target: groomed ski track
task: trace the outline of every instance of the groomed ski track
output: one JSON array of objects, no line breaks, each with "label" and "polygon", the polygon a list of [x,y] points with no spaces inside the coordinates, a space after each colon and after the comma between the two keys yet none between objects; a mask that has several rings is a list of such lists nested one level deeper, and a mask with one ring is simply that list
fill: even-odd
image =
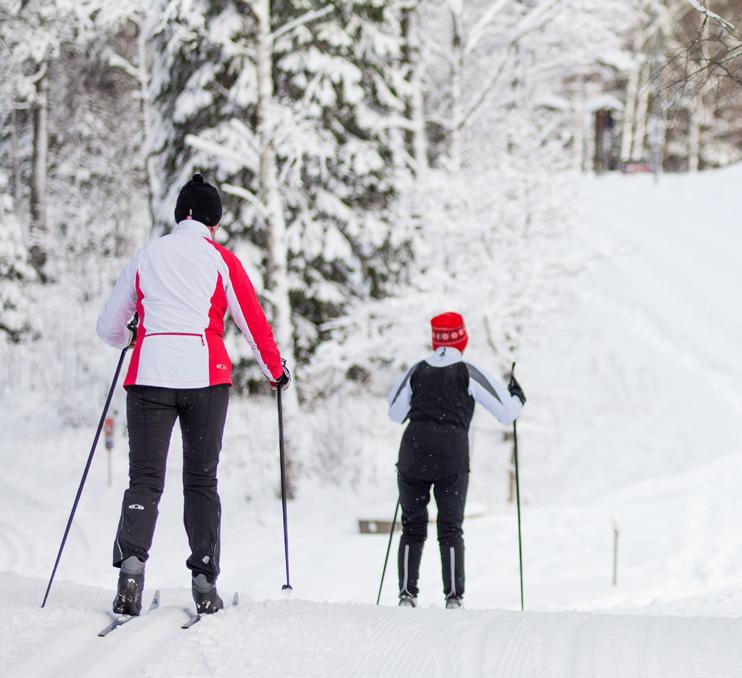
[{"label": "groomed ski track", "polygon": [[0,635],[4,640],[0,654],[0,676],[68,677],[191,676],[356,676],[411,677],[584,678],[636,678],[662,676],[677,678],[729,678],[742,675],[742,619],[725,619],[476,610],[448,611],[434,608],[404,609],[356,604],[331,604],[298,600],[242,601],[240,608],[232,608],[186,631],[180,629],[188,596],[186,589],[162,591],[161,609],[120,628],[104,639],[95,633],[106,623],[109,591],[63,582],[46,611],[31,605],[32,593],[43,588],[43,582],[5,573],[0,576],[0,586],[15,589],[14,601],[0,618]]}]

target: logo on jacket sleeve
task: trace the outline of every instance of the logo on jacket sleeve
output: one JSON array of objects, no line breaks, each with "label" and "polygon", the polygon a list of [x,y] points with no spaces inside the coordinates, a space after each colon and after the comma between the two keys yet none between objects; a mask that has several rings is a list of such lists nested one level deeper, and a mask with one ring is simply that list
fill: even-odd
[{"label": "logo on jacket sleeve", "polygon": [[223,363],[217,363],[216,366],[217,369],[222,370],[227,370],[227,365]]}]

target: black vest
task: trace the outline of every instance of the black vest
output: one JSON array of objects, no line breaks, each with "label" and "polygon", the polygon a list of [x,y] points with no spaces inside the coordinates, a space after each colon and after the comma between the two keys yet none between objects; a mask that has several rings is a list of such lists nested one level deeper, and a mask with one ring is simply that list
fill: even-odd
[{"label": "black vest", "polygon": [[398,467],[400,472],[411,477],[429,480],[435,480],[468,471],[469,465],[468,430],[474,413],[475,401],[468,392],[470,374],[467,366],[463,361],[444,367],[434,367],[423,361],[414,368],[410,378],[412,393],[408,418],[410,422],[402,438]]}]

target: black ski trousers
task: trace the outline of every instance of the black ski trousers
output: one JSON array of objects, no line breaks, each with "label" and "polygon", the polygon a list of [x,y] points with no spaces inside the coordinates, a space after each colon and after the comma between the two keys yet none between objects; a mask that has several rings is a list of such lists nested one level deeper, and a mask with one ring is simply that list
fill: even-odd
[{"label": "black ski trousers", "polygon": [[178,389],[144,386],[130,386],[127,395],[127,411],[129,442],[129,472],[130,484],[124,495],[120,519],[113,549],[113,564],[118,568],[127,557],[134,555],[146,562],[152,544],[160,499],[164,488],[167,456],[175,420],[179,419],[183,443],[183,470],[184,522],[191,552],[186,564],[195,576],[202,573],[213,583],[219,573],[221,505],[217,489],[217,470],[229,397],[228,384],[196,389]]},{"label": "black ski trousers", "polygon": [[468,470],[436,480],[421,480],[398,472],[399,495],[402,512],[402,534],[398,554],[399,592],[406,592],[417,597],[419,570],[423,548],[427,535],[428,514],[427,507],[432,486],[438,510],[437,533],[441,556],[443,587],[445,596],[463,596],[465,587],[463,531],[462,527],[469,477]]}]

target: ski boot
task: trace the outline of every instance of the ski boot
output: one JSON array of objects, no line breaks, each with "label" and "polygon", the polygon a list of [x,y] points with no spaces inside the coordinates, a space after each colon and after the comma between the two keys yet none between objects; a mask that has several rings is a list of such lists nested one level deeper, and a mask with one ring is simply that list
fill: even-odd
[{"label": "ski boot", "polygon": [[446,609],[459,609],[463,608],[463,597],[454,595],[451,595],[446,598],[445,605]]},{"label": "ski boot", "polygon": [[144,570],[145,564],[135,556],[131,556],[122,562],[118,580],[117,594],[113,602],[112,610],[116,614],[137,616],[141,613],[142,603],[142,595],[144,583]]},{"label": "ski boot", "polygon": [[402,591],[399,596],[399,606],[413,608],[417,607],[417,599],[406,591]]},{"label": "ski boot", "polygon": [[209,582],[204,574],[200,574],[192,578],[192,593],[196,608],[197,614],[212,614],[224,608],[224,604],[216,589],[215,583]]}]

